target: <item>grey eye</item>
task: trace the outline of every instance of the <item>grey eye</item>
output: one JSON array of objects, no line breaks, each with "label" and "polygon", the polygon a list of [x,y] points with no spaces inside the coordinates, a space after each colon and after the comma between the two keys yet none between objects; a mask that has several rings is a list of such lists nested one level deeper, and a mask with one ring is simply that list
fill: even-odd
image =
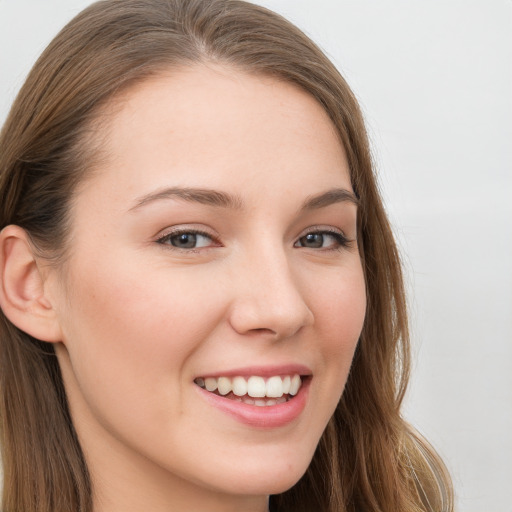
[{"label": "grey eye", "polygon": [[213,242],[211,237],[205,234],[190,231],[190,232],[171,233],[165,237],[159,242],[170,245],[179,249],[194,249],[211,246]]},{"label": "grey eye", "polygon": [[294,245],[296,247],[301,247],[313,249],[331,249],[348,246],[348,241],[343,234],[335,232],[325,231],[317,231],[315,232],[311,232],[299,238]]},{"label": "grey eye", "polygon": [[315,248],[319,248],[323,247],[324,241],[324,233],[309,233],[299,239],[300,245],[303,247]]},{"label": "grey eye", "polygon": [[176,247],[188,249],[189,248],[195,248],[197,241],[197,235],[193,233],[184,233],[176,235],[170,237],[171,246],[172,245]]}]

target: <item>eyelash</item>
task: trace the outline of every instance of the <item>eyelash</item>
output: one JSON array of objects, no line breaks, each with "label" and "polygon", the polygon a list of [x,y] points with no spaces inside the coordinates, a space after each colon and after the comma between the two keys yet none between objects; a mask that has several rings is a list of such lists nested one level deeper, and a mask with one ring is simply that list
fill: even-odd
[{"label": "eyelash", "polygon": [[296,245],[299,241],[310,235],[315,235],[330,236],[334,239],[336,243],[334,247],[320,248],[312,248],[326,251],[341,250],[350,247],[352,240],[350,240],[341,232],[335,230],[329,229],[313,229],[298,238],[297,242],[295,242],[294,247],[302,247]]},{"label": "eyelash", "polygon": [[[211,248],[211,245],[203,247],[183,248],[175,246],[170,243],[172,239],[181,235],[187,235],[202,236],[211,240],[214,245],[212,246],[220,246],[220,241],[210,233],[200,230],[191,228],[189,229],[177,229],[167,233],[156,240],[156,243],[167,246],[173,250],[188,252],[197,252],[202,249],[206,249]],[[321,248],[311,248],[315,250],[332,251],[345,249],[349,247],[353,241],[348,239],[344,234],[338,231],[329,229],[313,229],[300,236],[294,244],[294,247],[299,247],[309,248],[301,245],[297,245],[300,241],[310,235],[325,235],[333,237],[336,243],[334,247]]]},{"label": "eyelash", "polygon": [[[157,239],[156,242],[162,245],[166,245],[173,250],[188,252],[199,252],[197,251],[203,247],[186,248],[182,248],[174,246],[170,243],[172,238],[177,237],[181,235],[188,235],[201,236],[205,237],[209,239],[218,246],[220,246],[220,242],[210,233],[200,230],[192,228],[187,229],[177,229],[166,234]],[[211,246],[205,247],[210,248]]]}]

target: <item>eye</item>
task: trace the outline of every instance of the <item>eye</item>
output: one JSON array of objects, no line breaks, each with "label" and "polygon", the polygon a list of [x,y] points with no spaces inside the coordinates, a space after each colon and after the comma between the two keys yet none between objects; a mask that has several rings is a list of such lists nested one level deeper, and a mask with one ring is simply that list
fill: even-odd
[{"label": "eye", "polygon": [[156,241],[159,243],[165,245],[169,245],[178,249],[197,249],[216,245],[212,237],[206,233],[192,230],[186,231],[175,231],[167,234]]},{"label": "eye", "polygon": [[348,247],[349,241],[342,233],[331,231],[327,231],[317,231],[308,233],[298,239],[294,246],[295,247],[301,247],[315,249],[336,249],[342,247]]}]

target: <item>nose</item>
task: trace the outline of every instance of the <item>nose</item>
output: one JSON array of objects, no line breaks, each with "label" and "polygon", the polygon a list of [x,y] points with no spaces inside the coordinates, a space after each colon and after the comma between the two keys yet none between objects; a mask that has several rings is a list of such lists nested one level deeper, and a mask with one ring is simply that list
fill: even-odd
[{"label": "nose", "polygon": [[285,255],[273,250],[270,254],[264,255],[260,254],[248,261],[243,262],[236,268],[236,293],[230,313],[230,324],[238,334],[256,334],[267,335],[274,339],[283,339],[291,337],[302,328],[313,324],[314,316],[307,302],[305,295],[305,290],[301,289],[299,276],[294,276]]}]

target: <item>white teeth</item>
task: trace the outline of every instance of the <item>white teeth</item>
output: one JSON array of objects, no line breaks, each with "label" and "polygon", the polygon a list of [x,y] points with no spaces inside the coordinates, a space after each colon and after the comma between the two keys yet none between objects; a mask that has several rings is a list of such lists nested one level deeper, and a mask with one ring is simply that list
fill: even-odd
[{"label": "white teeth", "polygon": [[206,378],[204,381],[206,389],[211,392],[215,391],[217,388],[217,379],[213,378]]},{"label": "white teeth", "polygon": [[269,378],[266,383],[266,396],[269,397],[275,397],[275,398],[283,396],[283,382],[280,376],[275,376]]},{"label": "white teeth", "polygon": [[[266,405],[274,405],[287,401],[286,395],[296,396],[302,384],[301,376],[295,373],[293,376],[287,375],[283,377],[279,376],[273,376],[266,379],[260,376],[252,376],[247,379],[243,377],[239,376],[233,378],[225,377],[220,377],[216,378],[212,377],[195,379],[195,383],[201,387],[211,392],[217,391],[222,397],[231,393],[238,397],[244,397],[243,402],[261,406]],[[250,397],[259,399],[268,398],[278,400],[254,400],[247,398]]]},{"label": "white teeth", "polygon": [[291,384],[289,394],[293,396],[297,394],[301,386],[301,380],[299,375],[294,375],[291,380]]},{"label": "white teeth", "polygon": [[289,394],[290,391],[291,379],[288,375],[284,377],[283,382],[283,394]]},{"label": "white teeth", "polygon": [[217,383],[219,393],[222,395],[226,395],[232,391],[232,388],[231,379],[230,379],[226,377],[220,377],[218,380],[218,385]]},{"label": "white teeth", "polygon": [[[284,402],[279,402],[275,399],[266,399],[268,400],[262,399],[257,399],[253,401],[255,406],[263,407],[277,405],[277,403],[282,403]],[[248,402],[244,400],[246,404]],[[284,399],[285,403],[286,399]]]},{"label": "white teeth", "polygon": [[246,380],[242,377],[235,377],[233,380],[232,386],[233,390],[233,393],[238,396],[243,396],[247,394],[248,390],[248,386]]},{"label": "white teeth", "polygon": [[252,376],[248,380],[247,386],[249,390],[247,391],[248,395],[252,397],[257,398],[265,397],[266,393],[266,388],[265,381],[262,377]]}]

